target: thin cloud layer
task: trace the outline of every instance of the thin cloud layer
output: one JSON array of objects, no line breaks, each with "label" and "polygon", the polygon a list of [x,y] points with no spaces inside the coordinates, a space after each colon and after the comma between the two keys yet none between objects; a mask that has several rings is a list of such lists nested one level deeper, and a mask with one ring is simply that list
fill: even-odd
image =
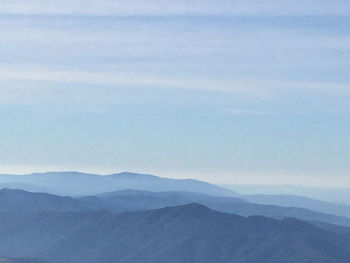
[{"label": "thin cloud layer", "polygon": [[134,0],[70,0],[53,1],[37,0],[1,0],[0,13],[7,14],[32,14],[55,15],[119,15],[123,16],[138,15],[242,15],[348,15],[350,12],[350,5],[349,1],[343,0],[298,0],[294,1],[282,0],[249,0],[245,1],[233,0],[220,0],[216,1],[204,0],[195,0],[191,1],[185,0],[146,0],[142,1]]},{"label": "thin cloud layer", "polygon": [[[142,90],[165,90],[194,91],[218,93],[226,93],[230,95],[238,94],[254,98],[262,98],[269,96],[294,92],[303,92],[334,95],[339,94],[350,95],[350,85],[339,83],[324,83],[289,81],[284,81],[261,79],[230,78],[222,79],[207,78],[203,76],[199,78],[191,77],[187,77],[165,76],[160,74],[154,75],[134,72],[106,71],[62,70],[36,67],[32,65],[25,68],[16,68],[18,67],[0,65],[0,83],[3,83],[0,90],[2,96],[1,101],[5,102],[7,96],[13,101],[14,89],[19,103],[23,98],[32,92],[40,99],[40,93],[46,94],[50,92],[58,89],[62,90],[66,89],[70,90],[71,86],[65,88],[65,84],[76,85],[78,94],[84,93],[84,86],[95,86],[100,91],[105,87],[111,88],[115,91],[122,89],[130,88]],[[258,112],[241,109],[233,109],[229,114],[260,114]],[[44,83],[40,89],[35,85],[27,83]],[[89,89],[85,90],[93,96],[93,92]],[[8,87],[9,83],[16,88]]]}]

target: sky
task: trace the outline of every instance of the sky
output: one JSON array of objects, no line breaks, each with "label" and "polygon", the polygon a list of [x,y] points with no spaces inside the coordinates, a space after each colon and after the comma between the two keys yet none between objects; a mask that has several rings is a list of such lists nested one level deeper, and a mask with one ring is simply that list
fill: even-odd
[{"label": "sky", "polygon": [[74,170],[103,173],[130,171],[154,174],[174,178],[194,178],[217,183],[296,184],[315,186],[350,186],[350,2],[346,0],[298,0],[294,1],[274,0],[218,1],[200,0],[127,0],[0,0],[0,173],[25,173],[53,170]]}]

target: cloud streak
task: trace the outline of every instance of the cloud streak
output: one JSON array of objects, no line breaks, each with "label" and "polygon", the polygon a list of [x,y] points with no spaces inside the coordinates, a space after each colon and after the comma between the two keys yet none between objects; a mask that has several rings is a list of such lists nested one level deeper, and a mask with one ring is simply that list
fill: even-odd
[{"label": "cloud streak", "polygon": [[228,82],[224,80],[203,78],[185,78],[169,76],[156,75],[132,72],[119,72],[117,71],[103,72],[76,70],[61,70],[37,68],[33,67],[29,69],[21,69],[12,67],[0,66],[0,82],[12,81],[19,82],[25,82],[29,81],[40,82],[63,83],[78,84],[85,84],[99,86],[115,86],[116,88],[121,87],[175,89],[183,89],[214,92],[228,92],[248,94],[254,94],[259,93],[258,89],[253,88],[253,86],[242,85],[244,81],[238,80],[236,84]]},{"label": "cloud streak", "polygon": [[[0,68],[0,92],[3,102],[7,97],[20,99],[22,97],[26,97],[31,94],[40,97],[40,94],[47,94],[55,90],[62,90],[66,89],[71,90],[73,85],[77,85],[76,92],[83,93],[85,89],[91,96],[94,92],[91,89],[91,85],[97,92],[106,87],[115,91],[131,88],[138,90],[175,90],[222,93],[243,95],[248,97],[263,98],[267,96],[281,96],[295,92],[321,94],[346,95],[350,95],[350,85],[338,83],[328,83],[284,81],[269,79],[219,78],[214,79],[203,76],[199,77],[182,77],[171,75],[154,74],[145,72],[144,73],[129,71],[99,71],[77,70],[66,70],[50,68],[43,68],[34,66],[18,67],[2,65]],[[230,114],[239,115],[259,115],[267,112],[255,111],[248,111],[244,109],[233,109]],[[45,85],[37,85],[41,83]],[[68,88],[65,84],[69,84]]]},{"label": "cloud streak", "polygon": [[220,0],[216,1],[204,0],[194,0],[190,1],[186,0],[145,0],[141,1],[135,0],[64,0],[56,1],[34,0],[1,0],[0,13],[7,14],[33,14],[56,15],[119,15],[123,16],[142,15],[150,16],[155,15],[250,15],[346,15],[350,14],[350,5],[349,1],[343,0],[297,0],[293,1],[281,0],[248,0],[244,1],[234,0]]}]

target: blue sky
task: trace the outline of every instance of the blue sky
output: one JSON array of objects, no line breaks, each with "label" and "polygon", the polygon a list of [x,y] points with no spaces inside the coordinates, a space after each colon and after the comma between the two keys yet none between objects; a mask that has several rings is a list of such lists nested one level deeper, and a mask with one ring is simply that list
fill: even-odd
[{"label": "blue sky", "polygon": [[0,12],[0,173],[12,172],[19,173],[49,170],[77,170],[106,173],[126,170],[152,173],[176,178],[189,177],[216,182],[243,183],[285,183],[315,185],[350,185],[350,102],[350,1],[344,1],[228,1],[172,1],[168,0],[122,1],[81,1],[1,0]]}]

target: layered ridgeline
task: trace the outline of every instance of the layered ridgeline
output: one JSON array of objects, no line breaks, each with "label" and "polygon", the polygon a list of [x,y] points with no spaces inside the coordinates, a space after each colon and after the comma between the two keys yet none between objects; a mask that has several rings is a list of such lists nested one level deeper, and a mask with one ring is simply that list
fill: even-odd
[{"label": "layered ridgeline", "polygon": [[277,206],[292,207],[306,208],[307,209],[325,213],[328,213],[344,217],[350,217],[350,206],[348,205],[317,200],[302,196],[281,194],[279,195],[255,194],[257,195],[241,195],[240,198],[250,202],[262,204],[277,205]]},{"label": "layered ridgeline", "polygon": [[[47,263],[110,262],[132,263],[137,262],[197,262],[282,263],[347,262],[350,255],[350,229],[349,206],[331,203],[293,195],[241,195],[221,187],[197,180],[176,180],[141,174],[124,173],[104,176],[72,172],[23,175],[0,175],[0,185],[16,189],[0,189],[0,254],[4,262],[39,262],[29,258],[37,258]],[[26,189],[34,192],[21,190]]]},{"label": "layered ridgeline", "polygon": [[133,190],[126,190],[90,196],[76,198],[59,196],[45,193],[32,193],[21,190],[3,189],[0,192],[0,211],[6,212],[10,211],[21,212],[46,211],[64,212],[65,211],[86,211],[109,210],[116,212],[125,212],[138,211],[175,206],[196,202],[215,210],[244,216],[259,215],[280,219],[292,217],[312,222],[316,221],[350,227],[350,219],[329,214],[316,212],[311,210],[299,208],[257,204],[248,202],[242,199],[231,197],[214,196],[196,193],[186,192],[156,192]]},{"label": "layered ridgeline", "polygon": [[[255,192],[260,189],[262,194],[269,191],[273,193],[277,187],[239,186],[227,186],[237,190],[237,192],[205,182],[191,179],[174,179],[164,178],[152,175],[132,173],[127,172],[103,176],[95,174],[90,174],[75,172],[50,172],[48,173],[37,173],[25,175],[0,175],[0,188],[22,189],[33,192],[45,192],[62,195],[78,196],[93,195],[127,189],[141,190],[157,192],[172,191],[184,192],[185,191],[220,196],[238,197],[252,203],[288,207],[302,208],[328,214],[331,214],[343,217],[350,217],[350,206],[317,200],[300,196],[293,195],[289,193],[300,193],[302,188],[305,194],[326,191],[325,189],[305,188],[288,186],[282,187],[278,191],[286,190],[285,194],[281,195],[266,194],[246,195],[244,193],[251,192]],[[343,202],[346,202],[347,198],[343,198]],[[345,194],[345,190],[341,193]],[[328,193],[331,194],[331,189]]]},{"label": "layered ridgeline", "polygon": [[294,185],[238,185],[223,184],[222,187],[230,189],[244,195],[267,195],[278,196],[282,195],[295,196],[303,196],[314,199],[326,201],[330,202],[350,205],[350,188],[332,187],[310,187]]},{"label": "layered ridgeline", "polygon": [[236,194],[233,191],[202,181],[191,179],[174,179],[164,178],[152,175],[125,172],[116,174],[106,175],[102,175],[73,172],[50,172],[46,173],[38,173],[23,175],[0,175],[0,188],[13,188],[36,192],[45,192],[63,195],[88,195],[127,189],[132,189],[152,191],[186,191],[203,193],[222,196],[232,196]]},{"label": "layered ridgeline", "polygon": [[277,220],[260,216],[244,217],[218,212],[198,204],[187,205],[146,211],[122,213],[115,213],[110,211],[64,212],[0,212],[0,254],[21,257],[37,257],[50,263],[116,263],[150,263],[159,262],[176,263],[180,262],[189,263],[227,263],[231,262],[250,263],[318,263],[322,262],[347,263],[350,256],[350,236],[346,234],[340,234],[335,231],[323,229],[295,219],[289,219]]},{"label": "layered ridgeline", "polygon": [[[160,208],[170,206],[186,204],[193,202],[199,203],[218,211],[232,213],[243,216],[259,215],[282,219],[280,218],[292,217],[310,221],[319,221],[346,226],[350,226],[350,218],[335,215],[331,213],[325,213],[298,207],[287,207],[275,205],[268,205],[261,203],[249,202],[243,198],[247,196],[241,196],[241,198],[233,197],[223,197],[187,192],[157,192],[130,190],[124,190],[82,198],[81,200],[90,201],[90,206],[95,206],[99,204],[109,209],[115,209],[119,211],[133,211]],[[335,203],[334,208],[339,207]],[[331,202],[327,204],[331,207]]]}]

